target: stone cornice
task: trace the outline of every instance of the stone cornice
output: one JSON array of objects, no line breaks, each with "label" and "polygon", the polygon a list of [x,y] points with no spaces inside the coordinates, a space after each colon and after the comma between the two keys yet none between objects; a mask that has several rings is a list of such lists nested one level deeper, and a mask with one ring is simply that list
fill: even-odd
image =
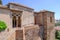
[{"label": "stone cornice", "polygon": [[12,11],[18,12],[22,12],[22,11],[14,9],[10,9],[6,6],[0,5],[0,9],[6,9]]},{"label": "stone cornice", "polygon": [[44,12],[43,13],[47,12],[54,13],[54,12],[46,10],[42,10],[38,13]]},{"label": "stone cornice", "polygon": [[7,4],[9,5],[10,4],[22,7],[27,8],[33,10],[35,10],[31,8],[21,4],[11,3]]}]

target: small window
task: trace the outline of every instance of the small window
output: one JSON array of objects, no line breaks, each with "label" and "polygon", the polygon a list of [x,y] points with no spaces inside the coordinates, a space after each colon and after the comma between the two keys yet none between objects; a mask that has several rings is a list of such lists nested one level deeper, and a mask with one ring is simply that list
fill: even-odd
[{"label": "small window", "polygon": [[52,22],[52,17],[50,17],[50,22]]}]

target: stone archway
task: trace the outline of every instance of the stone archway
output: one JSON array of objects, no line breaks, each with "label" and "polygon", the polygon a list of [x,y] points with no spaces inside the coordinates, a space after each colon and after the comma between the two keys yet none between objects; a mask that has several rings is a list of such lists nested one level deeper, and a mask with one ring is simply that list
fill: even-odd
[{"label": "stone archway", "polygon": [[22,17],[18,16],[18,27],[21,27],[21,18]]},{"label": "stone archway", "polygon": [[13,16],[12,21],[13,27],[21,27],[21,16]]},{"label": "stone archway", "polygon": [[17,16],[13,16],[12,21],[13,28],[14,27],[18,26],[15,24],[17,24],[16,17]]},{"label": "stone archway", "polygon": [[21,27],[21,18],[22,12],[18,11],[20,12],[12,12],[12,23],[13,27]]}]

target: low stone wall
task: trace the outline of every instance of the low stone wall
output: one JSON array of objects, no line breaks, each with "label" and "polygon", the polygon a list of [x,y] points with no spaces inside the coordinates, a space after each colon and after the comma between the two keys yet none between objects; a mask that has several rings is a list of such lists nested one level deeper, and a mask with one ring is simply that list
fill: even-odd
[{"label": "low stone wall", "polygon": [[25,37],[25,40],[41,40],[40,36],[39,35],[39,26],[35,25],[33,26],[28,26],[27,28],[27,25],[24,29],[25,36],[24,34]]},{"label": "low stone wall", "polygon": [[12,33],[8,35],[10,36],[6,36],[8,37],[7,40],[15,40],[15,32]]},{"label": "low stone wall", "polygon": [[[38,25],[34,25],[32,26],[28,26],[20,28],[16,28],[10,32],[7,34],[9,35],[5,34],[6,35],[8,35],[4,37],[5,39],[2,40],[42,40],[41,39],[39,35],[39,31],[40,29]],[[2,36],[1,37],[3,38]],[[3,39],[0,39],[1,40]]]}]

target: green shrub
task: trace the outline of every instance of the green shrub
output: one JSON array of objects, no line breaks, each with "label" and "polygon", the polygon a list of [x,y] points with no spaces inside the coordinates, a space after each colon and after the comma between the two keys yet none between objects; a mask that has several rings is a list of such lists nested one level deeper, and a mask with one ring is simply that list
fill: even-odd
[{"label": "green shrub", "polygon": [[6,29],[7,27],[5,22],[1,21],[0,22],[0,32]]},{"label": "green shrub", "polygon": [[60,40],[60,31],[56,30],[55,34],[55,38],[59,40]]}]

